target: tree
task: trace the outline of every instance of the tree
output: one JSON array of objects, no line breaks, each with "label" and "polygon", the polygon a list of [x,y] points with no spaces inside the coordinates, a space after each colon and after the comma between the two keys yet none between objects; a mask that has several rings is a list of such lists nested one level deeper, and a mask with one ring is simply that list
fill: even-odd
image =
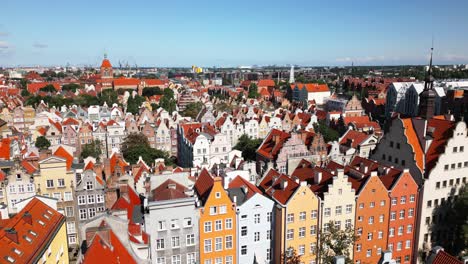
[{"label": "tree", "polygon": [[127,101],[127,112],[129,112],[135,115],[135,114],[139,113],[140,108],[142,104],[145,100],[146,99],[141,96],[137,95],[133,96],[130,96]]},{"label": "tree", "polygon": [[314,128],[315,132],[318,132],[322,134],[324,138],[325,142],[336,141],[339,137],[339,133],[335,130],[326,125],[323,121],[319,121],[318,123],[314,124]]},{"label": "tree", "polygon": [[144,87],[142,91],[142,96],[149,97],[155,95],[162,95],[163,93],[163,91],[158,87]]},{"label": "tree", "polygon": [[166,165],[173,165],[173,160],[170,158],[168,153],[164,151],[152,148],[151,147],[148,140],[146,136],[141,133],[130,133],[125,139],[121,146],[121,150],[124,157],[126,161],[130,162],[131,164],[135,164],[141,156],[144,161],[148,164],[154,163],[154,160],[160,158],[164,159]]},{"label": "tree", "polygon": [[255,98],[255,99],[259,97],[258,88],[256,84],[255,83],[251,83],[249,87],[248,96],[248,98]]},{"label": "tree", "polygon": [[21,89],[21,95],[22,97],[26,97],[31,95],[27,89],[23,89],[22,91]]},{"label": "tree", "polygon": [[253,139],[248,136],[244,134],[240,137],[239,138],[238,142],[234,147],[234,149],[242,151],[242,155],[245,160],[248,161],[255,161],[256,159],[256,151],[262,142],[262,140],[260,139]]},{"label": "tree", "polygon": [[36,147],[41,150],[45,150],[49,148],[51,145],[50,141],[47,138],[43,136],[38,136],[40,137],[37,137],[35,144]]},{"label": "tree", "polygon": [[92,143],[84,144],[82,147],[81,156],[80,154],[81,159],[84,159],[90,156],[95,158],[98,162],[100,158],[101,153],[102,155],[101,144],[100,140],[94,140],[90,142]]},{"label": "tree", "polygon": [[434,209],[432,219],[435,219],[431,223],[431,239],[435,240],[431,244],[436,245],[443,246],[444,250],[455,256],[464,256],[468,250],[468,211],[466,210],[468,207],[468,195],[467,186],[465,185],[458,190],[458,196],[456,196],[456,189],[455,187],[451,189],[450,198],[443,202]]},{"label": "tree", "polygon": [[116,91],[112,89],[107,89],[102,91],[100,96],[99,97],[99,104],[103,106],[104,102],[109,106],[111,106],[118,103],[118,95]]},{"label": "tree", "polygon": [[183,116],[187,116],[193,118],[191,119],[195,119],[202,109],[203,105],[203,103],[199,102],[195,102],[187,105],[184,111],[182,112]]},{"label": "tree", "polygon": [[174,93],[172,89],[164,89],[162,98],[161,99],[159,105],[168,112],[171,113],[175,111],[176,109],[176,101],[174,97]]},{"label": "tree", "polygon": [[346,227],[344,230],[334,224],[333,220],[328,223],[328,231],[321,230],[319,235],[320,241],[318,248],[320,258],[321,256],[322,263],[333,263],[334,256],[340,256],[340,255],[345,257],[345,263],[350,264],[354,263],[350,256],[353,247],[358,238],[355,234],[355,230],[350,227]]},{"label": "tree", "polygon": [[45,86],[41,88],[40,87],[40,91],[47,92],[52,92],[50,93],[56,92],[56,90],[54,86],[50,84],[49,84]]},{"label": "tree", "polygon": [[300,264],[301,262],[301,258],[297,253],[295,249],[291,247],[290,246],[287,250],[287,252],[281,254],[281,264]]},{"label": "tree", "polygon": [[74,93],[79,89],[81,88],[79,84],[73,83],[69,83],[71,84],[66,84],[62,86],[62,91],[70,91]]}]

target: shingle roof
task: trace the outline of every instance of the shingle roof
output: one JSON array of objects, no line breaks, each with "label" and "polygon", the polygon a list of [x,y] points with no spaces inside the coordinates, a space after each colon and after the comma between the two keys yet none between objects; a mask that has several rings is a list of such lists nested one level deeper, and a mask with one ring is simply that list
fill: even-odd
[{"label": "shingle roof", "polygon": [[[61,214],[38,199],[34,197],[19,213],[5,223],[3,228],[0,232],[0,262],[7,263],[6,258],[8,256],[14,259],[16,263],[36,263],[39,259],[41,253],[54,237],[56,233],[65,222],[65,217]],[[21,251],[20,255],[14,252],[15,249]]]},{"label": "shingle roof", "polygon": [[84,256],[83,264],[90,264],[99,263],[103,262],[113,264],[127,263],[132,264],[137,262],[128,251],[128,250],[118,238],[112,230],[107,230],[108,235],[97,233],[94,238],[93,241],[87,250]]}]

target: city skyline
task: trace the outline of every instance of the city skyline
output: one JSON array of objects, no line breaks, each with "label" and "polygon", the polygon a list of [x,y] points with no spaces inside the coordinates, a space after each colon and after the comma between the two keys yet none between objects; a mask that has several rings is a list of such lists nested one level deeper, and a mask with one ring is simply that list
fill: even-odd
[{"label": "city skyline", "polygon": [[179,67],[201,66],[234,67],[244,65],[269,65],[334,66],[365,65],[388,65],[427,64],[432,37],[435,46],[434,64],[468,64],[468,35],[463,33],[468,20],[464,13],[467,9],[468,3],[461,1],[453,1],[449,4],[435,1],[423,1],[380,3],[366,1],[337,3],[333,6],[326,3],[299,1],[293,4],[277,1],[268,1],[225,3],[209,1],[181,3],[157,2],[148,2],[129,7],[124,1],[100,2],[83,1],[61,5],[47,6],[35,1],[6,1],[3,6],[7,11],[0,22],[0,66],[32,66],[85,65],[98,66],[104,53],[108,53],[110,59],[116,67],[119,61],[127,62],[132,66]]}]

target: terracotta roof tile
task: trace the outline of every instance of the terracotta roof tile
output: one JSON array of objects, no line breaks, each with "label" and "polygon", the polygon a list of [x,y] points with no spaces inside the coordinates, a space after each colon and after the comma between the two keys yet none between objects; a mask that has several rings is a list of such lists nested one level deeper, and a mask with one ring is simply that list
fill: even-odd
[{"label": "terracotta roof tile", "polygon": [[[105,232],[109,232],[109,236],[101,236],[98,232],[95,236],[91,244],[87,250],[82,263],[85,264],[89,264],[100,263],[104,261],[105,263],[114,264],[127,263],[132,264],[132,263],[136,264],[137,262],[128,251],[129,250],[125,247],[112,230],[108,230]],[[106,239],[103,238],[106,237]]]}]

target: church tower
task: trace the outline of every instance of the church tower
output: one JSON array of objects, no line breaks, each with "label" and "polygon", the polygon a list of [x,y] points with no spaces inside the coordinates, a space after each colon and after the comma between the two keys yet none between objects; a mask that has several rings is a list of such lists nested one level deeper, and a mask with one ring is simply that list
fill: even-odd
[{"label": "church tower", "polygon": [[425,86],[423,91],[420,95],[419,114],[419,116],[427,120],[431,119],[434,115],[435,109],[435,101],[436,93],[433,88],[434,79],[431,73],[432,73],[432,64],[433,48],[431,48],[431,54],[429,68],[425,78]]},{"label": "church tower", "polygon": [[112,88],[113,74],[113,70],[112,66],[110,62],[107,58],[107,54],[104,54],[104,58],[101,65],[100,70],[101,78],[102,82],[102,86],[104,89],[107,88]]}]

